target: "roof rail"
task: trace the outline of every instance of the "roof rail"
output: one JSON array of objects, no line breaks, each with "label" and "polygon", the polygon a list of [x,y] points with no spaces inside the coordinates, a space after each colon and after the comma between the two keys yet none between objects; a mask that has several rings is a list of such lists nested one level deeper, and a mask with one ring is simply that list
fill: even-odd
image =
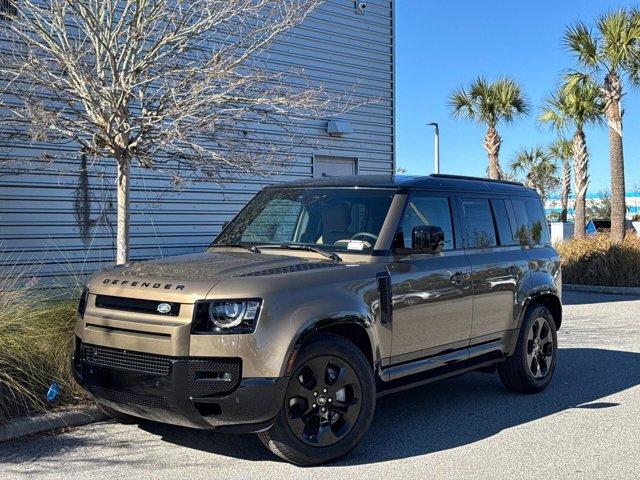
[{"label": "roof rail", "polygon": [[458,175],[448,174],[431,174],[428,176],[439,178],[446,178],[466,180],[471,180],[498,183],[508,184],[520,186],[525,186],[521,182],[506,180],[502,180],[494,179],[479,177]]}]

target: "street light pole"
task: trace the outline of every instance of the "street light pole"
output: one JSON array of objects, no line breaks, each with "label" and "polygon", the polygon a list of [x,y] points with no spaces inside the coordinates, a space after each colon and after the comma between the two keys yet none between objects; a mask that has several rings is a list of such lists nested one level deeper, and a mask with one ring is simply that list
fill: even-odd
[{"label": "street light pole", "polygon": [[440,171],[440,163],[439,154],[440,150],[439,143],[439,127],[437,122],[427,123],[428,126],[433,126],[435,131],[434,146],[434,173],[439,175]]}]

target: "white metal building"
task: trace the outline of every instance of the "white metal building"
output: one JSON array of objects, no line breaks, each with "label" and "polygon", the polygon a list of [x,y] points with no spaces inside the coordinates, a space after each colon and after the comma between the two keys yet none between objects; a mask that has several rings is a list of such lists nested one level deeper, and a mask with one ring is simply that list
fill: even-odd
[{"label": "white metal building", "polygon": [[[324,119],[318,119],[305,126],[315,141],[313,147],[298,149],[288,169],[277,176],[231,180],[222,184],[196,183],[178,191],[168,188],[166,174],[133,168],[131,234],[132,256],[133,260],[201,251],[220,230],[223,223],[235,214],[265,184],[312,176],[346,174],[391,174],[394,170],[394,0],[329,0],[270,50],[270,60],[284,68],[301,67],[310,79],[321,82],[329,89],[346,90],[358,83],[358,92],[378,99],[375,103],[364,105],[341,117],[340,136],[329,135],[335,126]],[[0,271],[32,264],[44,279],[55,278],[71,273],[87,273],[112,263],[115,253],[115,194],[112,176],[91,167],[84,176],[78,159],[70,160],[62,172],[49,170],[42,155],[54,147],[46,144],[20,145],[0,135],[0,159],[31,163],[30,173],[18,175],[0,160]],[[57,147],[57,155],[64,152]]]}]

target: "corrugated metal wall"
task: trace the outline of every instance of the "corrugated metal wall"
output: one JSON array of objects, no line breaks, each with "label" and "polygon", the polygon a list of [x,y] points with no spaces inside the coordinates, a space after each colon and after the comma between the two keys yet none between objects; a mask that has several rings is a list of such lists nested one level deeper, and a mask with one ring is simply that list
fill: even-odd
[{"label": "corrugated metal wall", "polygon": [[[194,183],[179,190],[169,187],[167,174],[134,168],[131,197],[132,215],[131,231],[132,259],[141,259],[201,251],[219,231],[223,223],[234,215],[263,185],[311,176],[314,154],[357,158],[359,174],[393,173],[394,164],[394,77],[393,0],[368,0],[366,14],[357,14],[354,0],[330,0],[270,50],[269,61],[274,68],[303,67],[307,78],[322,83],[327,89],[350,90],[357,83],[359,93],[378,99],[375,103],[362,106],[341,117],[351,122],[354,133],[338,139],[326,135],[326,120],[305,122],[304,129],[312,142],[307,148],[297,148],[287,170],[264,178],[238,178],[219,183]],[[77,160],[57,164],[55,169],[42,161],[42,154],[50,150],[52,146],[44,144],[19,145],[0,135],[0,156],[5,160],[30,163],[29,173],[13,175],[16,163],[0,162],[0,271],[29,265],[38,270],[38,276],[51,279],[75,273],[88,273],[111,264],[114,258],[115,216],[114,167],[107,164],[87,168],[88,174],[83,175],[81,165]],[[69,148],[70,155],[75,155],[74,148]]]}]

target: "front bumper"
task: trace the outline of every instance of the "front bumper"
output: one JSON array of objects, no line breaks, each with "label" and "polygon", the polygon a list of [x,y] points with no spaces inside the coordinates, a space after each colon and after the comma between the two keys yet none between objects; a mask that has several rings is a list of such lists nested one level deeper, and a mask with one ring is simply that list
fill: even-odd
[{"label": "front bumper", "polygon": [[261,431],[271,426],[283,402],[287,378],[242,378],[242,364],[238,358],[197,357],[171,357],[84,344],[77,337],[75,351],[72,359],[74,375],[79,384],[105,405],[123,413],[160,422],[198,428],[209,428],[240,433]]}]

